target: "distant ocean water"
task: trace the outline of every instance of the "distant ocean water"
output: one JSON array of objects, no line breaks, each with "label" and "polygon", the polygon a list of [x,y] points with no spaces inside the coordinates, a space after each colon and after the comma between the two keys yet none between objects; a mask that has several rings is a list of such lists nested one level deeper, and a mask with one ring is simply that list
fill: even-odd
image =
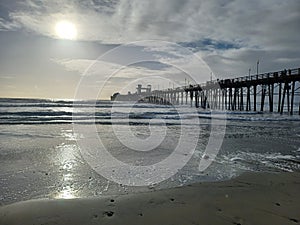
[{"label": "distant ocean water", "polygon": [[[298,115],[291,116],[272,113],[246,112],[227,112],[225,119],[223,111],[214,112],[192,109],[188,106],[180,106],[180,115],[173,106],[142,104],[132,105],[126,102],[96,101],[80,101],[37,99],[7,99],[0,99],[0,202],[4,204],[22,200],[42,197],[57,198],[67,198],[105,195],[149,190],[149,187],[130,187],[119,185],[102,177],[89,166],[81,155],[78,145],[76,141],[82,137],[73,132],[73,125],[92,126],[96,123],[98,135],[111,153],[117,158],[127,163],[142,165],[155,163],[168,156],[173,150],[178,142],[181,124],[189,125],[189,132],[193,133],[196,126],[200,126],[199,138],[195,152],[189,163],[174,176],[158,184],[154,188],[165,188],[183,185],[196,182],[228,179],[247,171],[300,171],[300,119]],[[151,126],[161,127],[159,121],[164,120],[167,127],[167,137],[153,152],[145,154],[137,154],[124,146],[115,136],[111,124],[118,126],[129,126],[137,137],[146,138],[149,134],[149,120],[154,121]],[[216,158],[209,168],[203,172],[198,172],[198,165],[207,144],[210,133],[212,117],[216,121],[226,119],[226,133],[222,146]],[[190,124],[191,118],[199,118],[200,124]]]}]

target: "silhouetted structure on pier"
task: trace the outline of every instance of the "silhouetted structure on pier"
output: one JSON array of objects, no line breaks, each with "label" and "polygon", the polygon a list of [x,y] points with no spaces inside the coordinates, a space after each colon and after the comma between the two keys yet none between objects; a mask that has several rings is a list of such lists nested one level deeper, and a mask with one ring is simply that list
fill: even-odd
[{"label": "silhouetted structure on pier", "polygon": [[[135,89],[138,90],[134,93],[128,92],[128,94],[127,95],[123,95],[119,93],[114,93],[111,97],[111,101],[141,101],[146,97],[151,95],[151,85],[147,85],[147,87],[145,88],[143,88],[141,84],[138,84],[137,88]],[[144,90],[144,93],[143,91]]]},{"label": "silhouetted structure on pier", "polygon": [[[164,90],[156,90],[152,91],[141,100],[144,102],[159,104],[191,104],[191,106],[200,107],[207,109],[251,111],[266,111],[266,107],[269,112],[276,112],[282,113],[287,112],[292,115],[295,111],[295,97],[300,95],[296,92],[299,90],[300,74],[300,68],[292,69],[249,76],[241,77],[237,78],[209,81],[203,84],[199,84],[180,87]],[[299,97],[297,101],[299,116],[300,114],[300,108]]]}]

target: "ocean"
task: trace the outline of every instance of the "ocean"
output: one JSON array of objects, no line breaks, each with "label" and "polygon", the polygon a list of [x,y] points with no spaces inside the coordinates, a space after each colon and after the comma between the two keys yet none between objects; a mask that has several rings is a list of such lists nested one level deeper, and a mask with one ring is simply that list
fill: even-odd
[{"label": "ocean", "polygon": [[[207,111],[193,108],[187,105],[173,106],[156,105],[137,103],[102,101],[81,101],[38,99],[16,99],[2,98],[0,103],[0,204],[7,204],[19,201],[40,198],[66,198],[89,197],[147,191],[180,186],[198,182],[217,181],[229,179],[248,171],[289,172],[300,170],[300,116],[280,115],[276,113]],[[166,176],[159,182],[148,185],[131,186],[116,182],[112,179],[107,178],[107,173],[102,173],[108,169],[102,165],[114,164],[107,160],[98,167],[89,160],[87,152],[97,153],[99,140],[108,152],[115,158],[127,165],[133,165],[137,168],[154,165],[167,158],[182,143],[189,146],[189,140],[195,141],[192,154],[181,168],[177,169],[171,177]],[[203,171],[199,170],[199,164],[205,155],[212,131],[213,124],[222,128],[223,135],[220,147],[214,156],[210,165]],[[126,179],[132,179],[140,174],[129,174]],[[86,130],[96,133],[90,137]],[[88,151],[83,151],[83,144],[87,145]],[[95,160],[100,156],[96,155]]]}]

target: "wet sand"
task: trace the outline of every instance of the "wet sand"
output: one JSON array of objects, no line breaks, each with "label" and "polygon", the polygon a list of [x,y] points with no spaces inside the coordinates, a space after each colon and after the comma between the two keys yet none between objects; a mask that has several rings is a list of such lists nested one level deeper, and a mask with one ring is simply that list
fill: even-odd
[{"label": "wet sand", "polygon": [[0,225],[39,225],[43,224],[52,225],[66,225],[113,224],[206,224],[239,224],[243,225],[250,224],[268,224],[277,225],[300,224],[300,173],[246,173],[237,178],[228,181],[209,183],[200,183],[182,187],[145,193],[123,195],[89,199],[50,200],[44,199],[27,201],[1,207],[0,210]]}]

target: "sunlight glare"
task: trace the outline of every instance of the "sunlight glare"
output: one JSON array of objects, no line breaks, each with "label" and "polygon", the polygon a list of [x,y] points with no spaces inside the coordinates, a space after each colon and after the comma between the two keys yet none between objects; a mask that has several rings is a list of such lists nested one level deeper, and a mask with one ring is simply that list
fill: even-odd
[{"label": "sunlight glare", "polygon": [[77,30],[74,24],[70,22],[66,21],[61,21],[57,23],[55,27],[56,34],[59,38],[63,39],[67,39],[72,40],[76,39],[77,35]]}]

